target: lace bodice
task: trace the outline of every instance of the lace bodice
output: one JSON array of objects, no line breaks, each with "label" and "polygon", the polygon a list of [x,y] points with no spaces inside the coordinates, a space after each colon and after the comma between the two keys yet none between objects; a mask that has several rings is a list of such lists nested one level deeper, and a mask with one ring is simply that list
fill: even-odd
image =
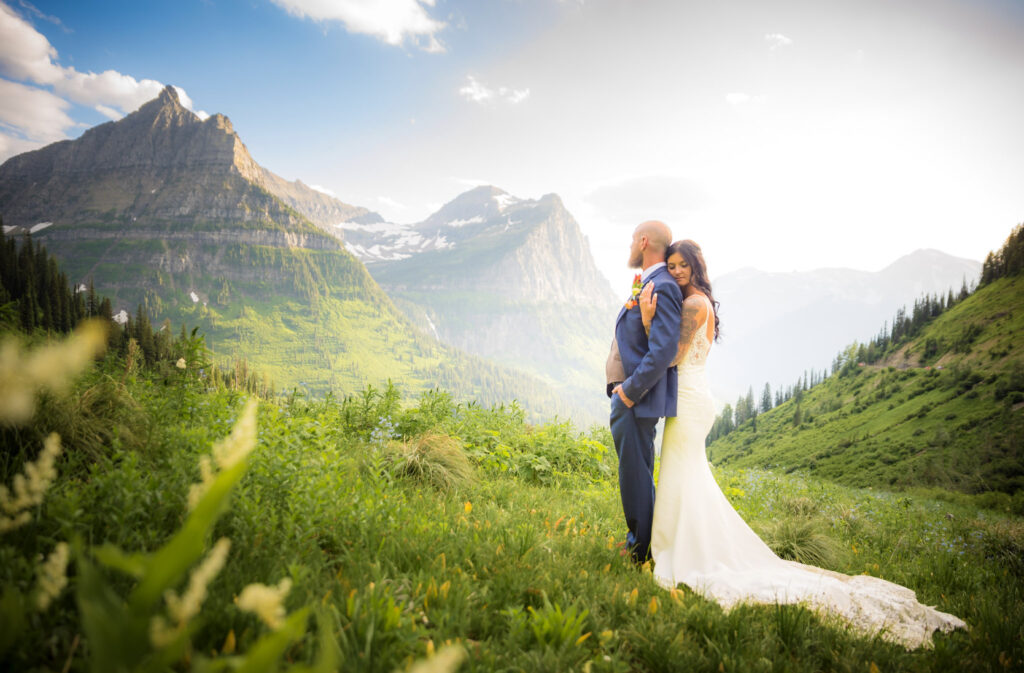
[{"label": "lace bodice", "polygon": [[[677,365],[681,367],[694,366],[701,367],[705,365],[711,347],[711,343],[707,335],[709,324],[714,318],[714,312],[710,301],[703,295],[695,295],[701,297],[707,308],[705,319],[694,332],[690,339],[689,347],[687,349],[682,339],[679,346],[681,357],[677,357]],[[685,333],[682,338],[686,338]]]}]

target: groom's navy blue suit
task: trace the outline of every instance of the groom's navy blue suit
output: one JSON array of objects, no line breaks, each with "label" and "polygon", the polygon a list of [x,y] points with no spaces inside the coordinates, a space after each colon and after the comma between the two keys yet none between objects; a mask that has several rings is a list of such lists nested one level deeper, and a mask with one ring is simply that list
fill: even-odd
[{"label": "groom's navy blue suit", "polygon": [[657,303],[649,335],[645,332],[639,307],[621,310],[616,322],[615,335],[626,378],[622,383],[622,391],[635,405],[628,408],[616,393],[612,395],[610,425],[618,456],[620,493],[628,529],[627,545],[638,563],[649,558],[655,492],[653,478],[655,426],[659,418],[676,416],[677,384],[676,368],[670,366],[676,355],[680,338],[682,293],[675,280],[663,266],[652,272],[645,282],[653,282]]}]

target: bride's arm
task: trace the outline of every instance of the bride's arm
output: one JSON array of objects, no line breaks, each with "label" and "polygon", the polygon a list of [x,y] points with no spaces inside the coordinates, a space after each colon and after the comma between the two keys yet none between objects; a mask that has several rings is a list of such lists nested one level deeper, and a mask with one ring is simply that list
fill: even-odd
[{"label": "bride's arm", "polygon": [[[673,364],[681,363],[698,328],[702,325],[706,312],[706,305],[698,295],[692,295],[683,301],[679,349]],[[645,331],[649,332],[657,304],[657,295],[652,295],[653,283],[649,283],[642,291],[638,300]]]}]

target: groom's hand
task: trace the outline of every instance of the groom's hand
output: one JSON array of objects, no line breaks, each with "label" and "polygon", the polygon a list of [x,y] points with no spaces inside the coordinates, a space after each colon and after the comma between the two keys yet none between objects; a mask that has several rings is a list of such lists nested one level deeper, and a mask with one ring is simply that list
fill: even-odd
[{"label": "groom's hand", "polygon": [[626,396],[622,390],[621,385],[617,385],[613,390],[613,394],[617,394],[623,402],[628,408],[632,408],[635,403]]}]

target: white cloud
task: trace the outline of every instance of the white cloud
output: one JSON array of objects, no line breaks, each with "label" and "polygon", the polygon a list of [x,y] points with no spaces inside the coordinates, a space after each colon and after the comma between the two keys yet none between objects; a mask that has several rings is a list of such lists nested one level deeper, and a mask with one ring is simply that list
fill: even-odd
[{"label": "white cloud", "polygon": [[[0,74],[10,79],[0,79],[5,92],[0,103],[0,132],[4,137],[0,159],[10,156],[28,141],[36,146],[66,137],[66,130],[77,124],[67,115],[68,101],[92,107],[108,118],[116,120],[157,96],[165,85],[152,79],[138,79],[109,69],[101,73],[80,72],[74,68],[59,66],[57,51],[42,34],[6,4],[0,2]],[[190,110],[194,106],[184,89],[176,87],[182,104]],[[23,3],[27,10],[38,13],[34,7]],[[203,111],[197,111],[198,115],[204,119],[209,116]],[[56,17],[41,17],[50,20]]]},{"label": "white cloud", "polygon": [[114,121],[121,119],[124,115],[119,111],[109,107],[98,103],[95,107],[96,110],[110,119]]},{"label": "white cloud", "polygon": [[787,47],[793,44],[793,40],[780,33],[771,33],[764,36],[765,41],[768,42],[770,50],[775,50],[782,47]]},{"label": "white cloud", "polygon": [[385,196],[378,196],[377,198],[378,202],[386,206],[391,208],[400,210],[404,210],[408,208],[408,206],[390,198]]},{"label": "white cloud", "polygon": [[62,76],[60,70],[52,61],[57,57],[57,52],[47,39],[5,4],[0,3],[0,73],[15,80],[28,80],[44,84],[51,84]]},{"label": "white cloud", "polygon": [[63,138],[67,129],[76,125],[66,111],[70,106],[67,101],[47,91],[0,78],[0,127],[10,135],[19,136],[26,140],[40,142],[52,142]]},{"label": "white cloud", "polygon": [[46,14],[30,3],[25,0],[19,0],[19,5],[24,9],[37,18],[54,24],[58,26],[66,33],[73,32],[68,28],[66,27],[58,17]]},{"label": "white cloud", "polygon": [[[400,45],[407,37],[411,37],[421,49],[430,53],[444,52],[444,48],[434,35],[447,25],[432,18],[424,7],[434,7],[434,0],[270,0],[292,15],[317,21],[336,21],[342,23],[349,32],[371,35],[391,45]],[[415,38],[426,38],[425,45]]]},{"label": "white cloud", "polygon": [[605,218],[612,222],[633,224],[651,218],[663,219],[670,223],[683,220],[684,216],[706,206],[713,201],[703,185],[693,180],[673,175],[623,175],[595,185],[583,196],[585,200],[600,211]]},{"label": "white cloud", "polygon": [[749,95],[741,92],[734,92],[726,95],[726,101],[733,105],[738,105],[750,102],[751,98]]},{"label": "white cloud", "polygon": [[472,178],[451,177],[452,180],[461,185],[471,187],[471,188],[481,186],[490,185],[490,181]]},{"label": "white cloud", "polygon": [[502,101],[512,104],[518,104],[530,96],[530,89],[514,89],[506,87],[500,87],[496,89],[489,88],[471,75],[467,75],[467,84],[459,89],[459,94],[470,101],[483,104],[493,101]]}]

